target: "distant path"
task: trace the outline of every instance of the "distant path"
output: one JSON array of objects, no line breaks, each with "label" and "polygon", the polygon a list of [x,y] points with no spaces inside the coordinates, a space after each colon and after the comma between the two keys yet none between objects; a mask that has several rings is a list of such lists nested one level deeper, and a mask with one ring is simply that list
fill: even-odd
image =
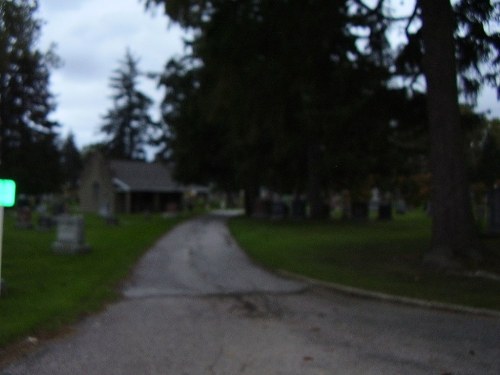
[{"label": "distant path", "polygon": [[181,225],[163,238],[140,261],[132,278],[124,288],[124,299],[76,326],[72,334],[40,345],[39,350],[7,368],[1,374],[74,375],[201,374],[343,374],[500,374],[500,319],[433,311],[349,297],[270,275],[252,264],[232,240],[221,216],[207,216]]},{"label": "distant path", "polygon": [[213,295],[263,293],[281,293],[296,292],[305,288],[303,284],[282,279],[266,272],[252,264],[247,257],[237,246],[223,222],[215,216],[206,216],[182,225],[169,235],[160,240],[139,264],[131,284],[126,287],[124,292],[125,296],[132,297]]}]

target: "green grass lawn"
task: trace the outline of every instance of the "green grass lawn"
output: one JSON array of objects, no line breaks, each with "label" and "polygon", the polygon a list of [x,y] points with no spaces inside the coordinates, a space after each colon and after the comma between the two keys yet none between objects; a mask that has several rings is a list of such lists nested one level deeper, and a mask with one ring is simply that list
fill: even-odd
[{"label": "green grass lawn", "polygon": [[90,253],[81,255],[56,255],[50,249],[56,237],[55,230],[47,232],[19,229],[15,227],[11,211],[7,211],[5,221],[3,255],[2,276],[8,285],[7,293],[0,298],[0,347],[28,335],[41,334],[55,332],[64,325],[87,313],[98,310],[106,303],[116,298],[119,281],[126,277],[138,258],[163,234],[180,221],[182,217],[175,219],[166,219],[159,216],[129,215],[120,217],[119,226],[105,225],[102,219],[94,215],[85,216],[87,241],[92,249]]},{"label": "green grass lawn", "polygon": [[[421,261],[423,253],[429,248],[430,238],[430,221],[422,212],[412,212],[398,217],[390,222],[371,221],[364,223],[344,222],[340,220],[325,222],[259,220],[246,218],[236,218],[229,222],[231,231],[239,243],[255,261],[273,270],[283,270],[316,279],[407,297],[428,299],[448,303],[500,310],[500,282],[469,277],[430,272],[423,268]],[[500,238],[484,239],[487,249],[487,259],[483,266],[487,271],[500,273]]]}]

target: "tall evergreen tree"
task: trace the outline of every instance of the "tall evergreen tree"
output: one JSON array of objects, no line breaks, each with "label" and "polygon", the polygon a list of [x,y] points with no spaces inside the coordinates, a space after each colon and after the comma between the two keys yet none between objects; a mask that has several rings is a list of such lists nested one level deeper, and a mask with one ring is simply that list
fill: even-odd
[{"label": "tall evergreen tree", "polygon": [[74,140],[74,135],[71,131],[67,137],[64,141],[61,148],[61,163],[62,175],[63,181],[66,187],[73,190],[77,188],[78,184],[78,180],[83,167],[82,157],[80,152],[77,147]]},{"label": "tall evergreen tree", "polygon": [[[466,150],[464,125],[461,121],[458,100],[459,93],[473,100],[483,84],[490,84],[498,89],[500,80],[500,35],[495,27],[487,27],[500,19],[500,2],[487,0],[459,0],[452,5],[450,1],[418,0],[405,28],[408,41],[402,49],[398,59],[398,67],[403,74],[411,74],[415,83],[419,75],[423,75],[426,83],[427,109],[429,127],[430,169],[432,173],[432,245],[425,258],[426,263],[439,267],[456,267],[465,259],[480,260],[480,245],[474,228],[466,167]],[[379,0],[374,8],[368,7],[363,0],[355,0],[364,16],[377,16],[372,29],[378,22],[398,21],[384,12],[387,1]]]},{"label": "tall evergreen tree", "polygon": [[464,135],[459,116],[457,76],[454,39],[453,41],[454,24],[452,7],[449,1],[436,2],[421,0],[423,25],[422,33],[424,45],[424,69],[426,78],[430,129],[430,153],[432,180],[432,213],[433,221],[432,248],[426,257],[426,261],[440,266],[449,264],[457,255],[465,255],[476,248],[473,221],[466,171]]},{"label": "tall evergreen tree", "polygon": [[17,180],[21,193],[38,193],[54,191],[59,187],[59,158],[57,146],[57,124],[48,117],[55,107],[54,99],[49,90],[50,69],[57,64],[57,58],[52,51],[43,53],[36,47],[41,31],[41,21],[36,18],[37,1],[0,0],[0,172],[4,176],[8,176]]},{"label": "tall evergreen tree", "polygon": [[128,49],[124,60],[120,62],[120,67],[114,71],[110,81],[110,86],[113,91],[112,97],[113,103],[112,107],[103,118],[104,122],[100,129],[107,137],[104,149],[105,153],[111,157],[125,159],[144,160],[146,156],[145,147],[152,142],[155,132],[159,125],[151,117],[149,111],[154,101],[139,89],[139,81],[141,74],[138,68],[138,59],[134,58]]},{"label": "tall evergreen tree", "polygon": [[204,71],[190,66],[188,59],[173,60],[169,61],[160,82],[166,89],[166,94],[161,106],[165,129],[163,148],[160,156],[164,159],[173,160],[177,168],[175,172],[178,180],[188,183],[216,183],[222,190],[229,190],[235,187],[236,168],[232,162],[235,157],[234,146],[229,140],[229,130],[225,123],[219,122],[203,113],[203,109],[207,108],[209,91],[203,82],[205,78],[203,76]]},{"label": "tall evergreen tree", "polygon": [[[348,9],[344,1],[263,1],[201,2],[179,1],[165,3],[170,16],[182,24],[200,30],[190,44],[192,51],[192,66],[196,67],[198,80],[192,92],[203,93],[200,100],[188,101],[189,95],[183,97],[182,106],[197,106],[205,123],[195,130],[192,120],[183,122],[181,131],[199,133],[215,127],[217,131],[210,134],[221,136],[224,146],[223,158],[214,159],[226,164],[219,169],[233,174],[238,185],[245,188],[248,198],[247,211],[251,211],[253,196],[261,184],[282,192],[308,193],[312,216],[320,216],[322,209],[322,193],[330,180],[329,172],[339,172],[334,167],[339,161],[330,150],[337,152],[346,144],[342,131],[355,123],[352,119],[355,114],[375,108],[372,98],[385,90],[385,67],[369,55],[361,54],[356,45],[356,38],[349,33]],[[213,153],[201,154],[201,150],[210,149],[196,147],[192,137],[183,137],[173,141],[175,159],[181,140],[185,149],[192,149],[187,155],[194,164],[197,157],[208,160],[213,159]],[[353,134],[364,135],[376,130],[383,121],[375,122],[376,112],[372,112],[364,118],[356,117],[361,124]],[[357,167],[368,163],[349,164],[350,175],[359,175],[363,171]],[[181,136],[176,127],[182,120],[173,127],[173,138]],[[180,81],[173,78],[164,81],[166,85]],[[366,151],[358,147],[365,160]],[[167,104],[166,111],[173,110]]]},{"label": "tall evergreen tree", "polygon": [[[311,200],[317,200],[321,177],[325,170],[322,166],[328,152],[338,153],[347,143],[350,147],[339,155],[346,157],[342,164],[352,166],[350,155],[360,146],[369,145],[374,157],[380,161],[391,133],[387,126],[393,118],[405,119],[405,114],[394,113],[370,98],[380,96],[382,85],[376,90],[359,78],[360,69],[371,64],[382,69],[380,80],[384,80],[384,67],[400,76],[411,76],[413,83],[421,83],[424,76],[426,83],[426,105],[430,130],[430,161],[433,179],[433,237],[430,261],[445,266],[465,257],[476,258],[477,243],[473,227],[467,183],[464,134],[460,120],[458,101],[459,90],[473,98],[483,83],[489,83],[498,88],[500,57],[500,35],[487,25],[499,20],[500,2],[485,0],[460,0],[451,5],[451,1],[415,0],[415,11],[406,18],[408,43],[398,51],[391,51],[386,35],[392,24],[402,20],[390,14],[390,0],[349,0],[334,2],[308,1],[286,1],[282,9],[280,1],[244,1],[240,2],[192,0],[146,0],[146,4],[162,4],[168,15],[183,26],[198,29],[192,44],[194,57],[200,58],[202,67],[214,74],[212,96],[205,97],[211,108],[222,108],[220,119],[231,120],[230,131],[237,129],[239,137],[229,137],[246,158],[236,158],[239,169],[253,180],[261,182],[250,173],[263,164],[268,172],[275,165],[274,150],[289,160],[297,160],[292,155],[307,155],[305,166]],[[295,152],[284,152],[283,146],[290,142],[275,143],[281,132],[292,124],[291,118],[299,125],[301,137],[290,137],[291,131],[284,131],[285,140],[297,140],[290,149]],[[336,50],[331,50],[327,34],[336,32]],[[316,18],[307,15],[316,5],[324,11]],[[370,56],[360,57],[356,49],[363,45]],[[296,47],[297,56],[283,52],[283,47]],[[324,15],[331,17],[330,30],[323,28]],[[421,103],[422,94],[413,92],[412,101]],[[269,22],[266,16],[274,9],[281,9]],[[384,95],[394,103],[400,103],[396,95]],[[288,20],[294,20],[292,34],[286,26]],[[354,49],[350,32],[359,37]],[[319,58],[322,52],[329,52],[329,61]],[[297,18],[292,8],[306,10]],[[371,68],[369,76],[376,83],[377,76]],[[399,126],[394,133],[400,137],[404,127]],[[265,173],[257,173],[262,180],[267,181]],[[288,113],[288,120],[284,121],[280,113]],[[392,52],[399,54],[395,65]],[[358,126],[366,121],[374,126]],[[258,158],[267,155],[265,164]],[[335,121],[325,116],[329,111]],[[328,74],[339,76],[332,81]],[[293,30],[300,30],[299,36],[293,34]],[[348,141],[335,143],[335,138]],[[350,98],[343,106],[342,98]],[[282,84],[281,77],[291,85]],[[328,11],[333,5],[338,11]],[[323,103],[330,103],[330,111],[326,107]],[[369,167],[363,174],[372,172]],[[457,88],[457,72],[460,84]],[[281,102],[275,98],[287,98]]]}]

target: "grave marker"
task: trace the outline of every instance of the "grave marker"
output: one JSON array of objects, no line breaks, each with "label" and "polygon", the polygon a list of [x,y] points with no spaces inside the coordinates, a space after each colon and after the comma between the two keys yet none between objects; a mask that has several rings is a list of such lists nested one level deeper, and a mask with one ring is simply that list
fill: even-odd
[{"label": "grave marker", "polygon": [[57,220],[57,239],[52,246],[53,250],[57,253],[76,254],[90,252],[90,247],[85,242],[84,221],[82,216],[74,215],[60,215]]},{"label": "grave marker", "polygon": [[289,210],[287,204],[281,201],[277,201],[272,203],[271,208],[271,217],[274,219],[284,219],[288,216]]},{"label": "grave marker", "polygon": [[295,219],[305,219],[306,217],[306,204],[305,200],[297,198],[292,201],[292,210],[291,208],[292,213],[292,217]]},{"label": "grave marker", "polygon": [[16,227],[20,229],[33,229],[32,211],[30,207],[28,206],[24,206],[22,207],[18,207],[17,211],[16,220]]}]

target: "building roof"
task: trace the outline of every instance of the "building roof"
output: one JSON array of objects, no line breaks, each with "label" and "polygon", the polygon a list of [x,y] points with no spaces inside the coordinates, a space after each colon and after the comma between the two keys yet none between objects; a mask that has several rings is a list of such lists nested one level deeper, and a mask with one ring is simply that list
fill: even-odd
[{"label": "building roof", "polygon": [[183,190],[182,186],[173,180],[171,168],[159,162],[149,163],[138,161],[112,160],[109,163],[115,186],[118,190],[124,191],[145,192],[178,192]]}]

